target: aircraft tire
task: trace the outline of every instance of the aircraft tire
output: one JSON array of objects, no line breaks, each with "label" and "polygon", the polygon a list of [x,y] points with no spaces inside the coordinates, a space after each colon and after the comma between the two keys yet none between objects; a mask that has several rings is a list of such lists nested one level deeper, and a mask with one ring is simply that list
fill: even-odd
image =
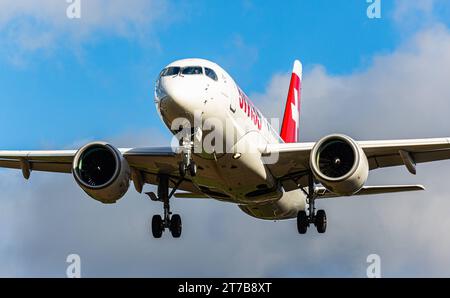
[{"label": "aircraft tire", "polygon": [[152,234],[154,238],[158,239],[162,237],[163,229],[163,223],[162,219],[160,215],[154,215],[152,219],[152,225],[151,230],[152,228]]},{"label": "aircraft tire", "polygon": [[182,229],[182,225],[181,216],[177,214],[173,215],[170,221],[170,229],[171,233],[174,238],[179,238],[181,237]]},{"label": "aircraft tire", "polygon": [[309,223],[308,222],[308,218],[305,211],[300,211],[297,216],[297,226],[299,234],[306,234],[308,227]]}]

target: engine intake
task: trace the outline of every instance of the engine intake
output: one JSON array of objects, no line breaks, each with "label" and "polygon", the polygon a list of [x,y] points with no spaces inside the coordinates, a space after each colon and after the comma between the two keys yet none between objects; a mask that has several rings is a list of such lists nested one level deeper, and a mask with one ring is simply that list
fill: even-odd
[{"label": "engine intake", "polygon": [[330,135],[320,140],[313,148],[310,158],[310,166],[316,179],[329,190],[340,195],[352,195],[359,191],[364,185],[368,178],[369,168],[367,158],[364,152],[354,140],[347,136],[341,135]]},{"label": "engine intake", "polygon": [[90,196],[96,200],[106,204],[114,203],[123,197],[128,190],[131,176],[130,167],[118,149],[109,144],[101,142],[96,142],[88,144],[80,149],[75,156],[73,163],[73,176],[80,187]]}]

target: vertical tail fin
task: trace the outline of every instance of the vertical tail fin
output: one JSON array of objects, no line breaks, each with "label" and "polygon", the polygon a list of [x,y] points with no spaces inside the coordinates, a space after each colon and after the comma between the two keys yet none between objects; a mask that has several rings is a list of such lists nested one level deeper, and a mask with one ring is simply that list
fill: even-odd
[{"label": "vertical tail fin", "polygon": [[301,94],[302,80],[302,64],[297,59],[294,63],[286,105],[284,115],[280,137],[287,143],[298,143],[298,135],[300,119]]}]

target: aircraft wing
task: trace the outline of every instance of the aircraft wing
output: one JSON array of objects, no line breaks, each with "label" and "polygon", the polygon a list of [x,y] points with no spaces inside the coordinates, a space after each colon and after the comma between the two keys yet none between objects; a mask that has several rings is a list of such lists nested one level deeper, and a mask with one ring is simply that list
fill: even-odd
[{"label": "aircraft wing", "polygon": [[0,167],[5,168],[22,169],[25,178],[29,179],[29,173],[31,170],[36,171],[71,173],[73,159],[77,151],[69,150],[62,150],[60,151],[0,151]]},{"label": "aircraft wing", "polygon": [[[416,174],[416,164],[450,159],[450,138],[439,138],[437,139],[427,139],[368,141],[363,141],[357,142],[361,147],[368,158],[370,170],[381,168],[404,165],[411,173]],[[268,160],[275,159],[276,163],[266,165],[274,176],[284,182],[283,186],[289,190],[295,188],[294,184],[307,187],[308,183],[305,175],[309,172],[310,168],[309,164],[310,154],[315,143],[286,143],[282,144],[274,144],[268,145],[263,153],[264,156],[269,156]]]},{"label": "aircraft wing", "polygon": [[[422,191],[426,189],[421,185],[390,185],[388,186],[365,186],[357,193],[353,196],[376,195],[376,194],[395,193],[401,192],[418,191]],[[331,198],[342,197],[329,191],[323,187],[317,187],[315,190],[318,199],[326,199]]]},{"label": "aircraft wing", "polygon": [[[157,174],[163,173],[168,175],[172,178],[171,185],[172,187],[179,177],[178,164],[181,159],[180,155],[170,147],[164,147],[158,148],[145,148],[119,149],[129,164],[132,170],[132,178],[137,190],[141,192],[143,183],[157,185]],[[59,151],[0,151],[0,168],[5,168],[18,169],[22,170],[23,176],[28,179],[32,171],[38,171],[64,173],[71,173],[73,160],[76,154],[77,150],[61,150]],[[178,189],[196,193],[198,191],[191,181],[185,179]]]},{"label": "aircraft wing", "polygon": [[372,141],[358,142],[364,151],[369,161],[369,165],[371,170],[379,168],[390,167],[394,166],[405,165],[410,172],[415,174],[415,164],[450,159],[450,138],[441,138],[439,139],[426,139],[408,140],[386,141]]}]

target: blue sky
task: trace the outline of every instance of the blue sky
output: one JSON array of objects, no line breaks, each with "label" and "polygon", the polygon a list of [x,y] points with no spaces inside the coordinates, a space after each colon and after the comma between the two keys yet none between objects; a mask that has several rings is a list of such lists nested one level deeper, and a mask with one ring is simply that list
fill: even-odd
[{"label": "blue sky", "polygon": [[[366,15],[367,3],[363,1],[283,1],[282,8],[277,1],[248,1],[209,1],[171,2],[167,12],[155,22],[142,25],[138,33],[127,35],[116,34],[105,28],[93,28],[89,36],[73,42],[71,33],[61,32],[52,43],[36,49],[19,50],[13,41],[4,41],[13,45],[4,49],[0,62],[0,82],[2,107],[0,117],[4,126],[12,126],[14,130],[4,130],[1,136],[3,148],[31,148],[51,146],[65,146],[77,140],[93,138],[107,138],[125,131],[139,130],[146,127],[156,127],[163,130],[152,103],[153,85],[156,76],[165,65],[174,60],[187,57],[201,57],[215,61],[227,69],[247,93],[262,92],[274,73],[289,71],[293,60],[300,57],[306,70],[317,64],[324,65],[331,74],[345,74],[366,67],[374,54],[389,52],[403,39],[390,15],[393,8],[392,0],[383,2],[383,18],[379,20],[369,20]],[[39,20],[37,34],[42,34],[55,29]],[[11,38],[8,31],[14,24],[7,24],[0,38]],[[79,20],[67,21],[72,30],[77,30],[77,22],[83,22],[83,17]],[[13,62],[10,57],[18,53]],[[66,14],[62,6],[61,14]]]},{"label": "blue sky", "polygon": [[[305,66],[300,136],[305,140],[314,141],[330,133],[345,133],[357,139],[442,137],[449,136],[450,86],[450,3],[444,0],[382,0],[382,19],[371,20],[366,17],[367,0],[326,0],[258,1],[82,0],[82,17],[78,20],[67,20],[65,0],[2,0],[0,6],[0,149],[44,149],[77,148],[91,140],[106,139],[119,146],[167,145],[171,137],[161,122],[153,104],[154,81],[162,68],[177,58],[196,57],[211,59],[224,67],[259,107],[270,116],[279,116],[284,105],[293,59],[300,58]],[[323,201],[318,207],[327,209],[330,225],[324,238],[312,232],[302,238],[297,235],[294,221],[268,222],[250,218],[233,205],[210,201],[174,201],[173,209],[183,215],[183,237],[178,242],[167,237],[155,242],[148,233],[149,217],[161,211],[161,205],[144,199],[132,189],[114,206],[105,206],[87,197],[69,175],[33,173],[31,181],[24,181],[18,171],[0,170],[0,276],[65,276],[65,257],[73,252],[81,255],[83,276],[172,276],[201,277],[236,276],[240,277],[365,276],[367,255],[374,253],[381,255],[383,276],[450,276],[450,244],[449,191],[442,188],[442,181],[450,180],[449,161],[419,167],[417,176],[411,177],[403,167],[371,172],[369,184],[425,183],[428,192]]]}]

